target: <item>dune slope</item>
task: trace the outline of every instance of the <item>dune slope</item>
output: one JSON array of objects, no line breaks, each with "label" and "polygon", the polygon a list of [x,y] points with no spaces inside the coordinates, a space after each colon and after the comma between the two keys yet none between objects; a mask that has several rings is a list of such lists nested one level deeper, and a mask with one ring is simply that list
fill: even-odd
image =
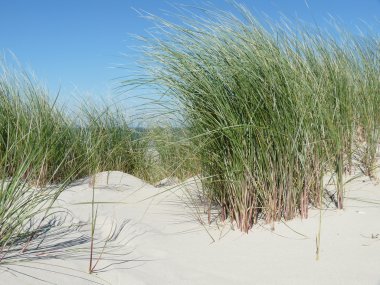
[{"label": "dune slope", "polygon": [[[202,207],[193,207],[198,201],[195,194],[200,190],[200,181],[193,177],[181,185],[156,188],[133,176],[120,172],[104,172],[96,175],[95,179],[91,178],[80,180],[64,192],[56,204],[56,212],[46,231],[36,238],[22,256],[16,248],[4,259],[0,268],[1,284],[215,284],[380,284],[380,187],[368,179],[357,180],[347,185],[345,210],[341,211],[330,209],[322,211],[321,244],[320,260],[316,261],[316,236],[319,230],[319,210],[312,210],[308,220],[297,219],[272,225],[259,224],[247,235],[232,229],[229,223],[214,222],[209,226]],[[97,220],[94,237],[94,274],[88,274],[90,250],[90,225],[93,193]]]}]

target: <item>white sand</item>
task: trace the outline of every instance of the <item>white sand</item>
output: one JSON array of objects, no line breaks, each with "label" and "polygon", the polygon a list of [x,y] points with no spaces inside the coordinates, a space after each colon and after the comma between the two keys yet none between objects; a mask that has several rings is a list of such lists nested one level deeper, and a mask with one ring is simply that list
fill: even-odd
[{"label": "white sand", "polygon": [[[89,242],[91,209],[92,190],[89,186],[91,179],[82,180],[63,193],[56,205],[71,212],[71,216],[48,231],[31,244],[28,251],[21,257],[16,250],[5,259],[0,267],[0,284],[130,284],[318,284],[380,284],[380,187],[367,179],[354,181],[347,186],[345,211],[327,210],[322,213],[321,249],[320,260],[316,261],[316,237],[319,221],[319,211],[313,209],[308,220],[295,219],[286,223],[276,223],[274,232],[269,225],[257,225],[248,235],[232,230],[228,222],[224,225],[214,223],[210,226],[201,224],[194,208],[189,205],[185,189],[193,194],[201,186],[195,179],[187,181],[187,187],[166,187],[156,188],[130,175],[119,172],[99,173],[95,181],[95,200],[100,203],[98,207],[95,235],[96,258],[103,249],[105,250],[92,275],[88,275],[90,240]],[[118,235],[104,246],[106,240],[115,229],[115,225],[119,228],[124,226]],[[207,216],[202,214],[201,220],[207,221]],[[59,218],[65,213],[58,213]]]}]

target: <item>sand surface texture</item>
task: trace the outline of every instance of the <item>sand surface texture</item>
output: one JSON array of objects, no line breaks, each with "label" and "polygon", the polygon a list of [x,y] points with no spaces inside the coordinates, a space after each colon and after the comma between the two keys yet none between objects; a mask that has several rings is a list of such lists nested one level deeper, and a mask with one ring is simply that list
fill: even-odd
[{"label": "sand surface texture", "polygon": [[[346,190],[345,211],[330,209],[322,211],[320,260],[316,261],[316,236],[319,230],[320,210],[311,210],[308,220],[295,219],[291,221],[275,223],[273,231],[271,225],[256,225],[248,235],[232,229],[230,224],[215,221],[209,226],[198,193],[201,186],[197,178],[188,179],[182,186],[174,185],[156,188],[131,175],[119,172],[102,172],[95,177],[94,195],[96,216],[96,225],[94,237],[94,273],[88,275],[91,240],[92,187],[93,179],[80,180],[64,192],[56,204],[55,214],[51,216],[45,228],[30,245],[23,255],[19,255],[20,249],[16,248],[7,254],[0,267],[0,283],[9,285],[30,284],[206,284],[374,284],[380,285],[380,186],[366,178],[358,179],[348,184]],[[210,219],[215,219],[213,212]]]}]

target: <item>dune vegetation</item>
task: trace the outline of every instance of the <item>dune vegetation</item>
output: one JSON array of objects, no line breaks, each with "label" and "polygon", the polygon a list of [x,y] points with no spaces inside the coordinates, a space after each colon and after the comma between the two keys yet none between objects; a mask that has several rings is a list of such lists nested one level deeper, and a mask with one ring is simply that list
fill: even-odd
[{"label": "dune vegetation", "polygon": [[[74,110],[68,110],[59,104],[57,98],[52,97],[31,75],[18,68],[11,68],[3,64],[0,74],[0,263],[4,253],[13,246],[22,244],[26,245],[43,228],[48,216],[52,216],[52,206],[63,190],[74,180],[91,176],[99,172],[115,170],[135,175],[153,184],[166,177],[175,176],[184,179],[198,173],[197,164],[189,162],[192,155],[183,128],[159,127],[152,127],[148,129],[132,127],[125,111],[121,108],[122,104],[93,104],[84,102]],[[180,158],[185,164],[172,163]]]},{"label": "dune vegetation", "polygon": [[93,106],[89,104],[83,104],[76,113],[69,113],[56,103],[38,83],[27,74],[18,70],[11,70],[3,65],[0,81],[0,238],[0,260],[5,249],[15,244],[24,243],[40,229],[45,216],[50,214],[49,210],[52,204],[67,185],[75,179],[88,176],[100,171],[115,170],[143,175],[143,171],[146,167],[142,166],[146,143],[141,139],[137,139],[133,129],[128,126],[126,116],[114,106]]},{"label": "dune vegetation", "polygon": [[237,224],[238,228],[246,232],[260,219],[270,222],[282,219],[290,219],[296,216],[307,217],[309,206],[320,206],[324,195],[322,179],[326,174],[332,175],[336,186],[335,200],[338,208],[344,208],[344,174],[360,169],[365,175],[373,176],[376,165],[376,154],[380,133],[380,41],[378,37],[369,33],[357,35],[349,34],[339,27],[336,33],[330,34],[317,28],[294,24],[285,20],[280,24],[260,23],[243,7],[237,5],[238,16],[222,11],[202,9],[193,14],[187,10],[172,22],[149,14],[144,15],[157,25],[151,37],[142,38],[144,49],[143,72],[124,81],[124,86],[149,85],[158,86],[164,97],[176,102],[179,108],[171,111],[180,113],[195,155],[199,159],[205,194],[211,204],[219,206],[222,219],[229,219]]},{"label": "dune vegetation", "polygon": [[124,87],[154,86],[177,108],[169,111],[179,115],[174,127],[158,125],[142,131],[131,126],[123,110],[116,106],[83,104],[75,111],[64,109],[28,74],[2,66],[0,78],[0,263],[6,249],[16,244],[26,244],[38,232],[53,203],[69,183],[76,179],[90,176],[101,171],[116,170],[132,174],[150,182],[156,182],[166,177],[177,177],[183,180],[195,175],[202,177],[203,190],[209,206],[219,208],[221,220],[231,220],[241,231],[248,232],[261,218],[268,223],[297,216],[307,217],[310,206],[321,207],[324,194],[323,177],[331,175],[337,188],[333,198],[338,209],[344,207],[344,175],[358,170],[372,178],[377,164],[377,151],[380,135],[380,38],[372,34],[352,35],[341,30],[332,35],[312,27],[306,27],[286,22],[279,24],[261,24],[243,7],[238,6],[239,16],[221,11],[201,10],[205,17],[182,15],[179,22],[173,23],[148,14],[147,18],[157,23],[157,34],[144,39],[144,72],[121,82]]}]

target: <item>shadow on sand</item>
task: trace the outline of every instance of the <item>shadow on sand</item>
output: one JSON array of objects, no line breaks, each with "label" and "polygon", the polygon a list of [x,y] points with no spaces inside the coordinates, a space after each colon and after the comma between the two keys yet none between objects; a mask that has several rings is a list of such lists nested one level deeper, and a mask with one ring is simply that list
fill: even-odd
[{"label": "shadow on sand", "polygon": [[[76,280],[81,284],[85,281],[89,283],[100,284],[110,284],[95,274],[88,274],[88,267],[90,256],[90,246],[91,242],[90,229],[90,222],[74,222],[71,215],[66,212],[65,214],[52,215],[42,221],[31,223],[27,226],[29,231],[34,228],[32,237],[22,238],[12,242],[12,246],[5,247],[0,250],[0,275],[9,274],[10,280],[15,280],[15,284],[19,284],[23,277],[33,279],[38,284],[42,283],[53,284],[64,284],[56,280]],[[94,235],[93,259],[97,263],[92,273],[106,272],[115,269],[127,269],[140,266],[149,261],[138,257],[132,258],[133,249],[129,244],[133,240],[146,233],[130,231],[133,227],[129,220],[125,220],[119,226],[113,225],[106,239],[100,235]],[[128,230],[127,239],[121,239],[120,234]],[[70,266],[66,266],[68,259]]]}]

